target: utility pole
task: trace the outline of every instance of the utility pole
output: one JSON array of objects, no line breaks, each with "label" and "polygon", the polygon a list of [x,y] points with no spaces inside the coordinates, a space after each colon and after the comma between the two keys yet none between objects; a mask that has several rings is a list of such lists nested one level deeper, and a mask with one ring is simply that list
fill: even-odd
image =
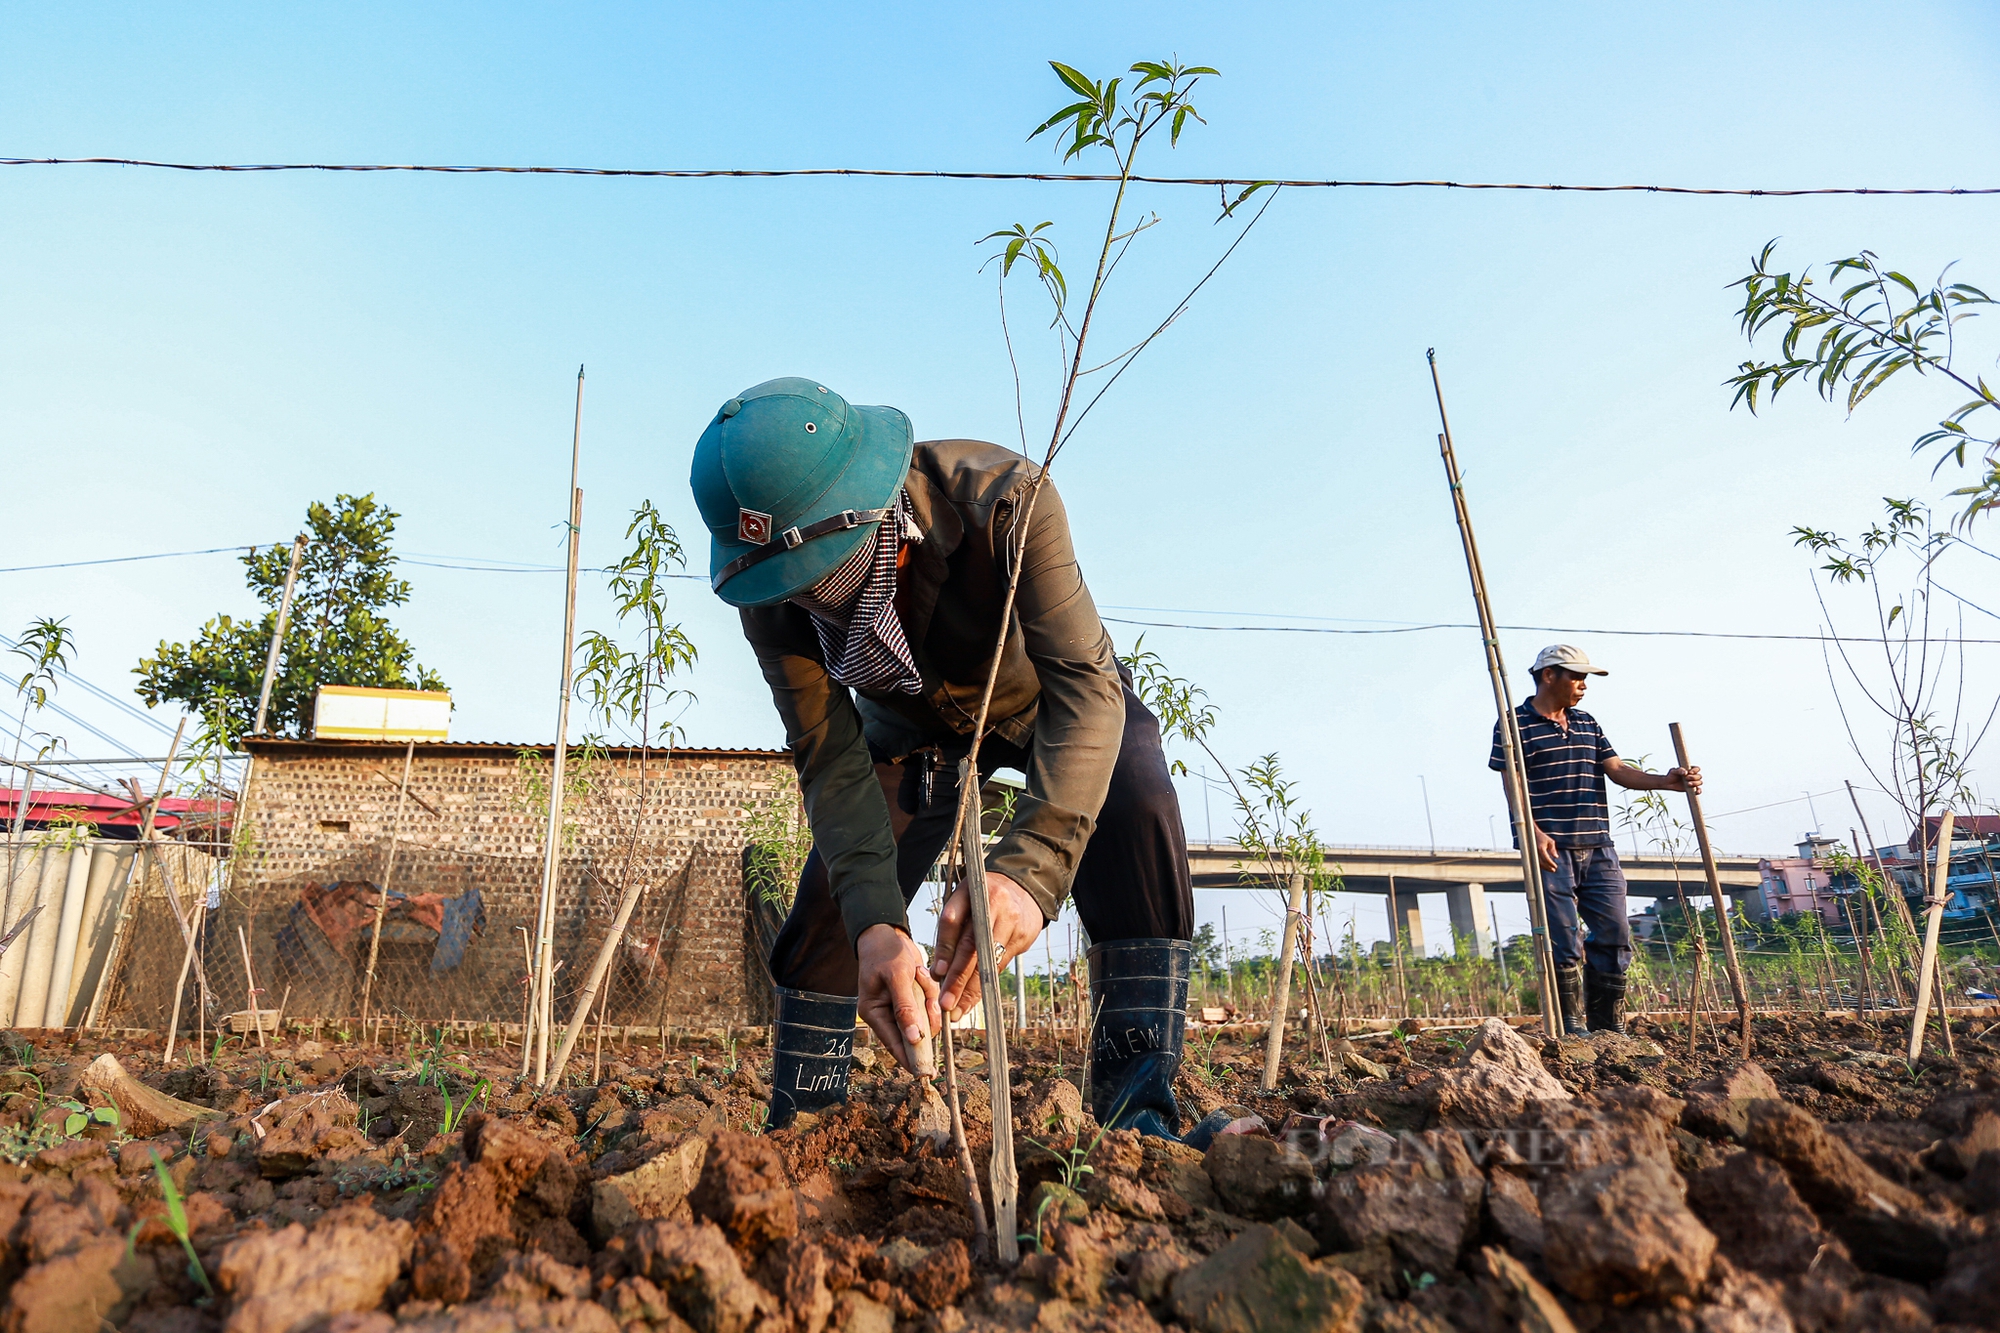
[{"label": "utility pole", "polygon": [[265,734],[268,710],[283,640],[287,628],[295,585],[307,539],[302,533],[295,539],[272,637],[269,647],[252,734],[260,736]]},{"label": "utility pole", "polygon": [[1437,848],[1435,832],[1430,803],[1428,799],[1427,779],[1424,775],[1420,775],[1420,788],[1422,792],[1431,854],[1435,856]]}]

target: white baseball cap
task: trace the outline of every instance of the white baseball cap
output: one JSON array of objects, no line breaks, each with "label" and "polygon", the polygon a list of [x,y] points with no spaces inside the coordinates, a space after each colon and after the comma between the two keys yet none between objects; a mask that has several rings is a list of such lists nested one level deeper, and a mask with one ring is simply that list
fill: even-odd
[{"label": "white baseball cap", "polygon": [[1608,675],[1608,671],[1593,665],[1583,650],[1568,644],[1555,644],[1545,647],[1538,655],[1530,671],[1537,672],[1549,667],[1560,667],[1576,673],[1601,676]]}]

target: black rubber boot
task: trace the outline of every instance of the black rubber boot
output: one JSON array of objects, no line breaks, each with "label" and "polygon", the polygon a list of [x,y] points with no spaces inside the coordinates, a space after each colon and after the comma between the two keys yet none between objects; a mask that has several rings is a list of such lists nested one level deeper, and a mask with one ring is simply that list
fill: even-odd
[{"label": "black rubber boot", "polygon": [[1584,990],[1584,966],[1580,963],[1567,967],[1558,967],[1555,972],[1561,1011],[1563,1036],[1585,1036],[1588,1031]]},{"label": "black rubber boot", "polygon": [[1586,1008],[1589,1032],[1607,1031],[1622,1034],[1626,1031],[1623,1013],[1623,1003],[1627,988],[1627,978],[1624,974],[1603,972],[1593,967],[1585,970]]},{"label": "black rubber boot", "polygon": [[1089,952],[1092,1034],[1090,1077],[1092,1111],[1100,1125],[1179,1141],[1180,1116],[1171,1086],[1182,1060],[1191,946],[1186,940],[1140,939],[1097,944]]},{"label": "black rubber boot", "polygon": [[847,1101],[853,1040],[858,1003],[854,997],[841,997],[779,987],[776,991],[776,1020],[773,1027],[772,1094],[766,1128],[778,1129],[789,1125],[798,1112],[817,1112]]}]

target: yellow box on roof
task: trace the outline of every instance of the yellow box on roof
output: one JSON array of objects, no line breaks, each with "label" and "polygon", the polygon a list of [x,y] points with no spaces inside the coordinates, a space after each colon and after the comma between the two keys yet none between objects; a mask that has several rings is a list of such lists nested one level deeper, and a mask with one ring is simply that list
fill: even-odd
[{"label": "yellow box on roof", "polygon": [[316,739],[355,739],[405,741],[445,741],[453,702],[448,692],[328,685],[319,687],[315,700],[314,735]]}]

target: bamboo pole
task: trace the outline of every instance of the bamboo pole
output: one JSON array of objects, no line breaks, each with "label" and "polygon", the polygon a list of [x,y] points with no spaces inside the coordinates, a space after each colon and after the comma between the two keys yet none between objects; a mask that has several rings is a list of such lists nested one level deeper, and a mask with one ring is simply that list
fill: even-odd
[{"label": "bamboo pole", "polygon": [[956,1150],[967,1195],[967,1205],[974,1230],[973,1251],[974,1257],[983,1257],[987,1251],[989,1230],[975,1165],[964,1126],[955,1057],[955,1040],[951,1024],[946,1021],[943,1034],[944,1070],[951,1135]]},{"label": "bamboo pole", "polygon": [[1392,872],[1388,877],[1389,928],[1392,947],[1392,956],[1399,1006],[1404,1017],[1411,1016],[1409,996],[1403,962],[1403,946],[1405,937],[1404,922],[1398,897],[1395,877]]},{"label": "bamboo pole", "polygon": [[[1860,964],[1864,1001],[1870,1009],[1874,1007],[1872,968],[1872,954],[1867,940],[1869,895],[1865,882],[1857,873],[1857,887],[1860,892],[1862,906],[1858,922],[1853,906],[1854,894],[1849,894],[1845,902],[1850,930],[1855,936]],[[1851,826],[1850,837],[1856,849],[1857,863],[1865,869],[1865,852],[1859,831]]]},{"label": "bamboo pole", "polygon": [[[1858,796],[1850,779],[1845,783],[1860,824],[1862,835],[1867,839],[1883,889],[1894,899],[1899,920],[1914,938],[1915,929],[1900,887],[1890,875],[1875,845],[1872,831],[1858,803]],[[1893,962],[1888,969],[1894,981],[1895,997],[1899,1006],[1903,1001],[1901,977],[1894,971]],[[1878,934],[1886,945],[1889,937],[1877,903],[1875,909]]]},{"label": "bamboo pole", "polygon": [[965,813],[960,823],[964,878],[968,891],[987,1037],[988,1079],[994,1132],[989,1169],[994,1208],[993,1229],[995,1255],[999,1262],[1012,1268],[1020,1260],[1017,1234],[1018,1180],[1012,1133],[1011,1082],[1005,1026],[1000,1014],[998,968],[985,874],[983,838],[980,825],[979,776],[969,756],[960,766],[961,811]]},{"label": "bamboo pole", "polygon": [[1433,348],[1426,353],[1443,428],[1438,439],[1474,597],[1483,647],[1502,739],[1509,815],[1520,852],[1545,1033],[1553,1040],[1561,1037],[1562,1027],[1551,940],[1547,928],[1539,851],[1526,782],[1525,758],[1498,637],[1460,473],[1457,464]]},{"label": "bamboo pole", "polygon": [[[132,875],[136,872],[143,889],[144,875],[139,858],[135,856],[133,871],[128,871],[126,888],[113,929],[113,937],[95,987],[84,1026],[92,1029],[98,1025],[110,978],[121,964],[119,956],[134,909],[136,896],[131,886]],[[140,840],[142,851],[150,847],[156,814],[163,797],[184,732],[186,719],[184,715],[178,724],[153,797],[143,816]]]},{"label": "bamboo pole", "polygon": [[1293,872],[1288,878],[1288,902],[1274,982],[1270,1025],[1266,1035],[1266,1047],[1261,1088],[1266,1093],[1276,1090],[1282,1052],[1283,1034],[1287,1024],[1291,975],[1298,943],[1299,923],[1304,904],[1305,875]]},{"label": "bamboo pole", "polygon": [[392,819],[389,849],[383,882],[373,923],[360,1012],[362,1025],[365,1030],[371,1012],[372,988],[375,978],[382,927],[392,885],[402,819],[409,788],[415,740],[406,741],[406,756],[397,802]]},{"label": "bamboo pole", "polygon": [[[1946,893],[1950,856],[1949,851],[1956,813],[1946,810],[1942,817],[1939,830],[1937,861],[1932,890],[1927,900],[1925,929],[1907,1058],[1915,1062],[1921,1055],[1923,1034],[1932,997],[1932,985],[1935,977],[1938,942]],[[1949,1033],[1949,1011],[1940,1007],[1940,1022]]]},{"label": "bamboo pole", "polygon": [[239,924],[237,931],[246,974],[246,999],[248,1012],[257,1033],[259,1048],[263,1049],[266,1045],[262,1025],[260,1008],[255,998],[258,992],[255,982],[251,955],[244,928]]},{"label": "bamboo pole", "polygon": [[[1751,1059],[1752,1043],[1750,1001],[1734,940],[1729,902],[1722,888],[1708,832],[1701,810],[1699,794],[1690,789],[1686,794],[1708,885],[1717,914],[1725,968],[1739,1013],[1741,1059]],[[1682,729],[1678,721],[1668,725],[1678,767],[1685,769],[1690,766]]]},{"label": "bamboo pole", "polygon": [[523,1062],[519,1077],[525,1079],[529,1071],[533,1045],[534,991],[535,969],[532,933],[525,927],[516,927],[522,936],[525,969],[523,981],[524,1007],[523,1022],[521,1026],[523,1041]]},{"label": "bamboo pole", "polygon": [[[1925,824],[1921,816],[1916,823],[1916,861],[1920,878],[1930,861],[1931,846]],[[1933,969],[1930,978],[1930,1003],[1937,1006],[1939,1015],[1950,1015],[1950,1011],[1944,1002],[1944,969]],[[1918,935],[1915,922],[1910,915],[1910,905],[1898,897],[1896,904],[1902,911],[1902,922],[1910,931],[1910,939],[1915,942]],[[1952,1024],[1947,1016],[1944,1025],[1944,1053],[1956,1059],[1958,1050],[1952,1041]],[[1938,846],[1938,853],[1946,866],[1946,881],[1950,881],[1950,860],[1952,856],[1952,841],[1945,839]],[[1947,892],[1943,899],[1951,900]]]},{"label": "bamboo pole", "polygon": [[553,936],[559,873],[568,714],[573,688],[573,653],[583,494],[579,485],[581,411],[584,386],[584,368],[578,369],[573,437],[564,622],[556,735],[551,773],[541,892],[538,904],[534,996],[537,1028],[534,1041],[535,1083],[547,1086],[548,1038],[553,1022]]},{"label": "bamboo pole", "polygon": [[545,1092],[559,1081],[581,1031],[588,1021],[598,994],[644,888],[644,879],[634,878],[624,890],[615,919],[599,949],[584,987],[566,1027],[550,1072],[540,1085]]}]

